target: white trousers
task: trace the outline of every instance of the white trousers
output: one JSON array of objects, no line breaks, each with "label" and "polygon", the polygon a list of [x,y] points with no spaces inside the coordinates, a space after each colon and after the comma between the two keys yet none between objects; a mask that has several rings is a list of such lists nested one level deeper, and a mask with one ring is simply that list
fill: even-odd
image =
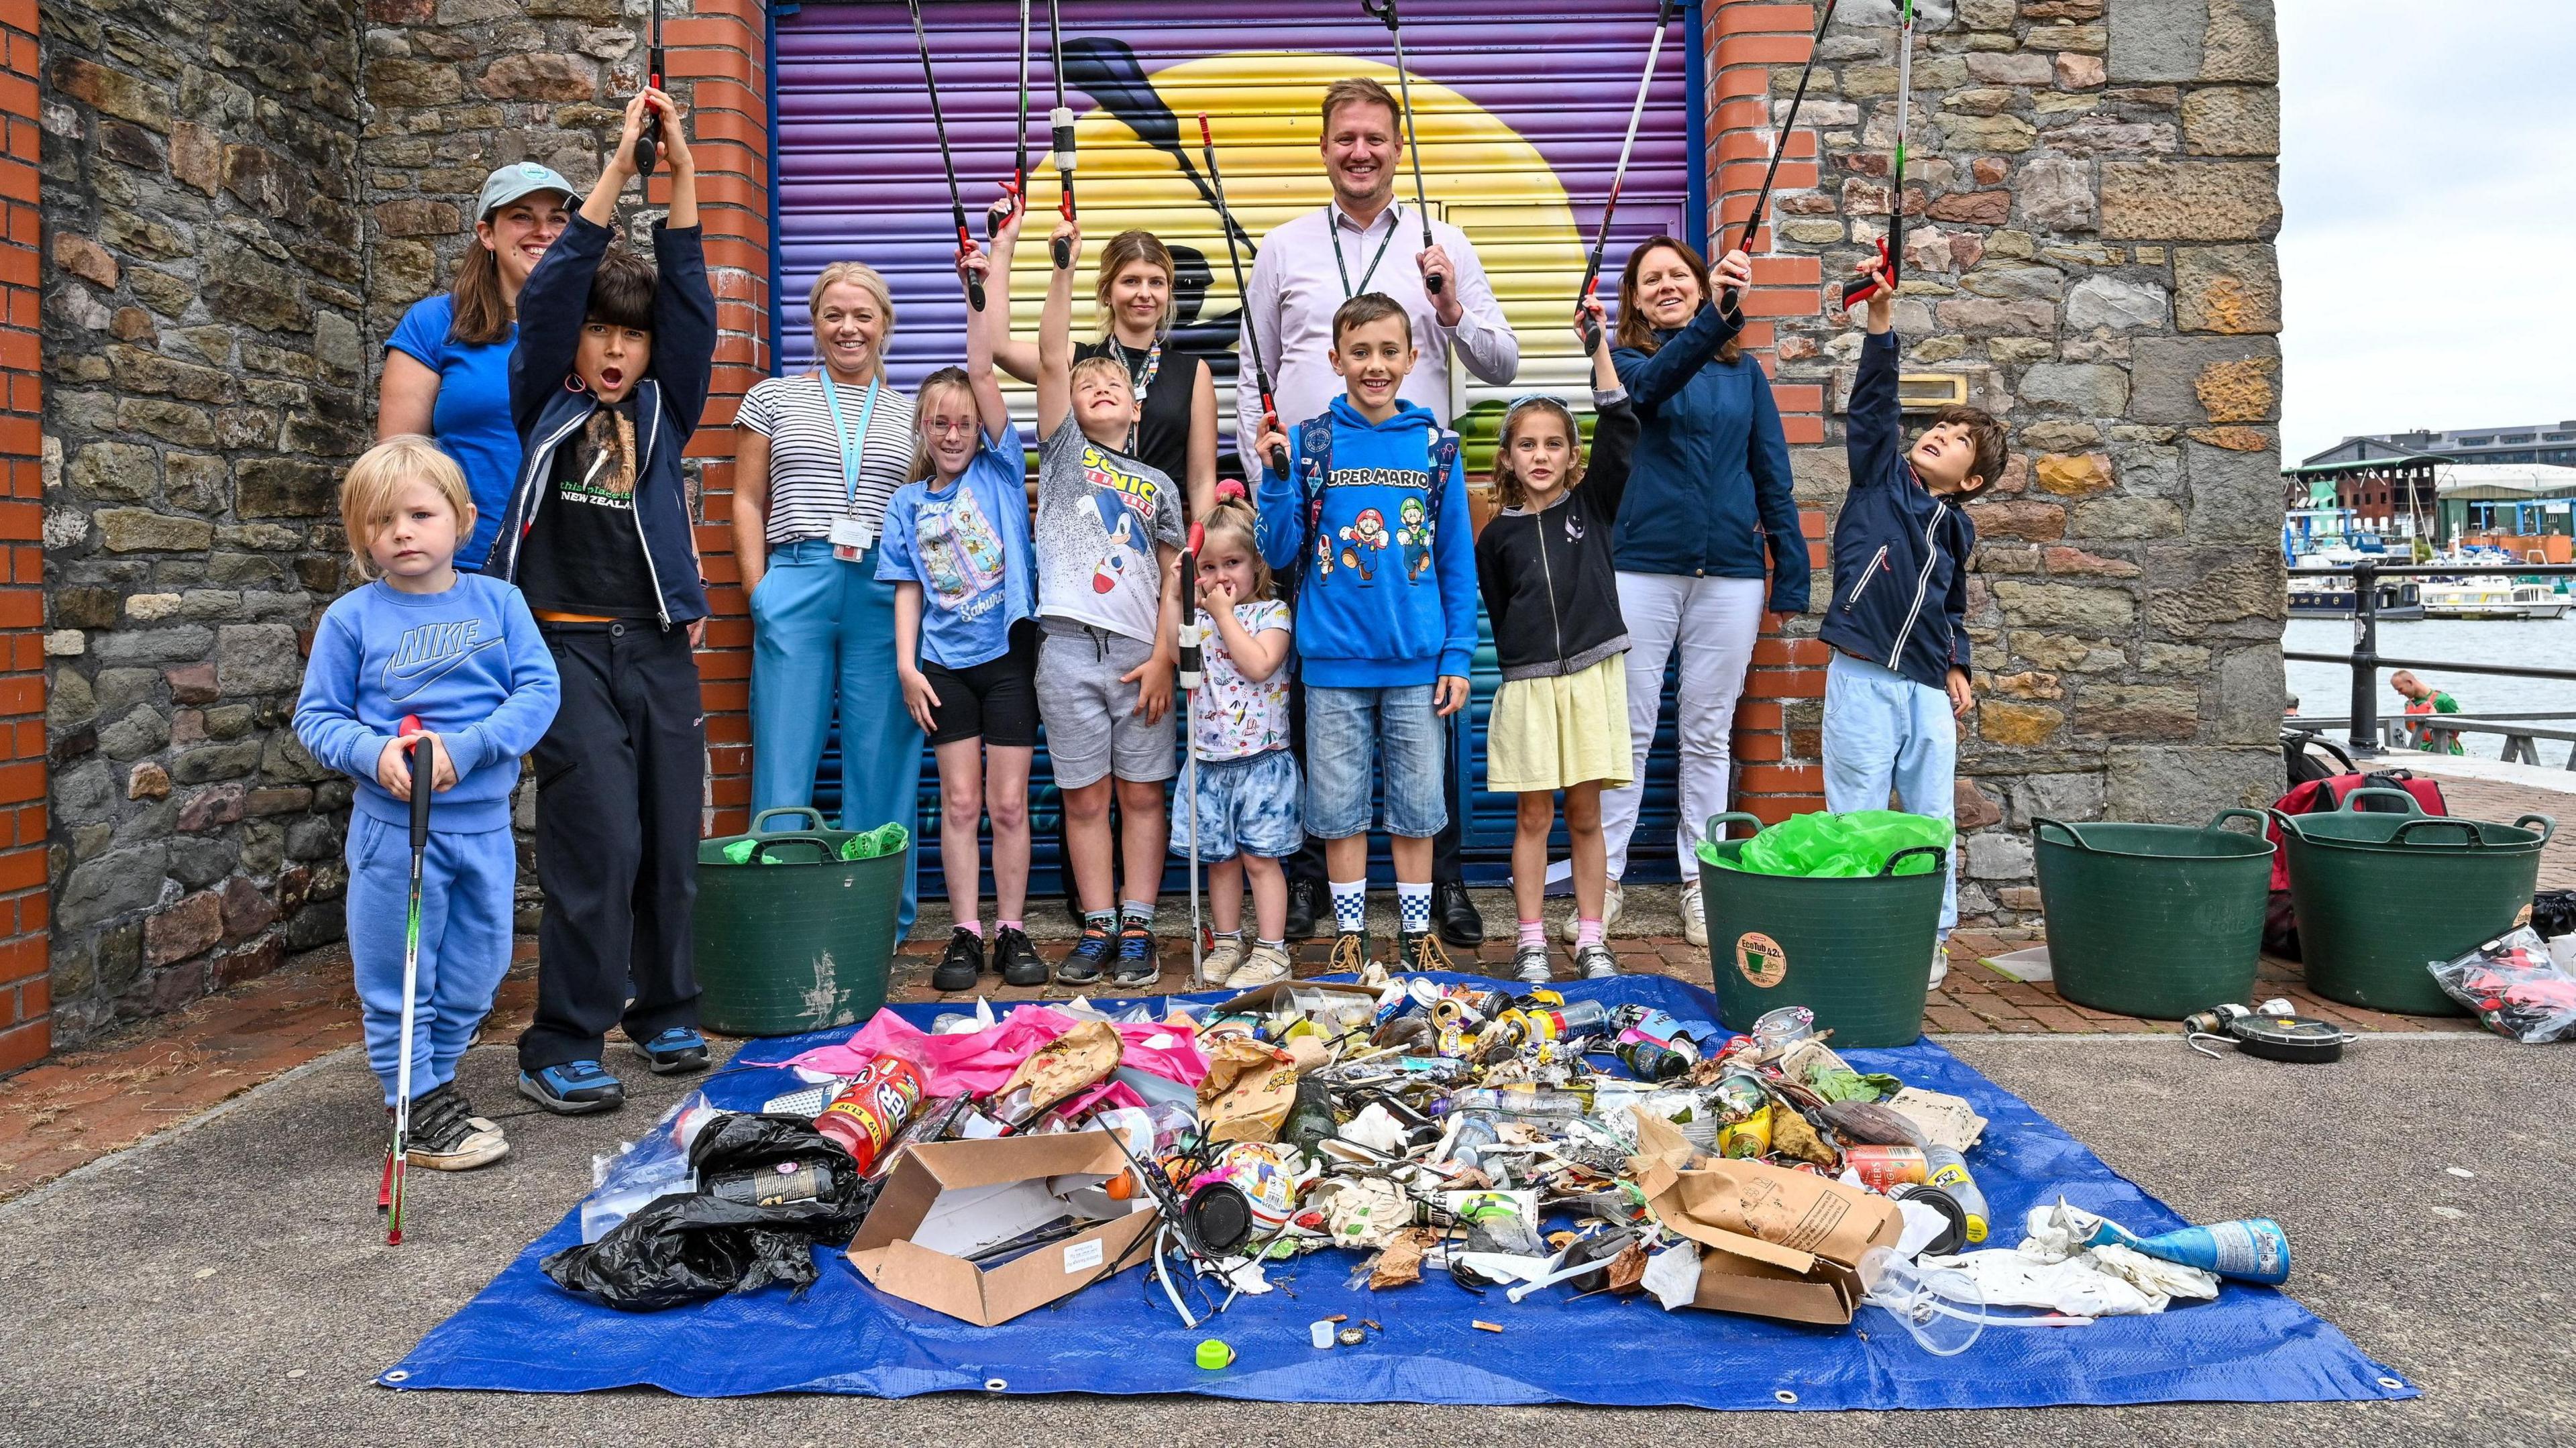
[{"label": "white trousers", "polygon": [[1697,879],[1695,844],[1708,818],[1727,809],[1730,780],[1732,717],[1745,682],[1763,611],[1765,580],[1619,572],[1615,579],[1631,647],[1626,657],[1633,766],[1631,785],[1603,792],[1603,816],[1609,878],[1622,879],[1638,815],[1647,763],[1658,725],[1664,678],[1673,654],[1680,654],[1677,711],[1680,812],[1674,843],[1683,880]]}]

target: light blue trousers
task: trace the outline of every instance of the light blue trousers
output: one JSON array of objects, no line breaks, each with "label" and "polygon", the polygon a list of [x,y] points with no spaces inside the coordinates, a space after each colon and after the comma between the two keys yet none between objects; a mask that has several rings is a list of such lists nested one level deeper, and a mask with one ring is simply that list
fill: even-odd
[{"label": "light blue trousers", "polygon": [[[754,635],[750,706],[753,742],[752,809],[811,805],[813,783],[837,702],[840,718],[841,828],[860,831],[898,820],[917,835],[923,735],[905,708],[894,665],[894,584],[876,581],[877,548],[855,564],[835,560],[825,540],[802,540],[771,551],[767,571],[749,601]],[[898,928],[909,929],[916,911],[918,849],[907,856]]]},{"label": "light blue trousers", "polygon": [[[415,994],[411,1094],[414,1099],[452,1080],[472,1034],[490,1010],[498,986],[510,967],[516,858],[512,830],[507,828],[473,833],[431,831],[423,870],[421,930]],[[390,1107],[397,1096],[410,855],[408,829],[353,810],[346,843],[346,928],[368,1057]]]},{"label": "light blue trousers", "polygon": [[[1826,807],[1835,813],[1887,809],[1892,791],[1904,812],[1954,820],[1957,726],[1946,691],[1927,687],[1887,668],[1837,651],[1828,666],[1822,742]],[[1945,941],[1957,923],[1956,849],[1946,875],[1939,931]]]}]

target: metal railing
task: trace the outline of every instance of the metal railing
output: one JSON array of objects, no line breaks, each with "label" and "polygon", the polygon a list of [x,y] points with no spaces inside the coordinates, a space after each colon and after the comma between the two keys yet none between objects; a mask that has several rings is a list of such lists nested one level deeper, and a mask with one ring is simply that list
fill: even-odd
[{"label": "metal railing", "polygon": [[[2284,660],[2349,665],[2351,676],[2351,700],[2346,725],[2348,750],[2357,756],[2383,753],[2377,691],[2380,669],[2415,669],[2576,682],[2576,669],[2382,657],[2378,650],[2378,580],[2393,577],[2444,578],[2483,576],[2541,577],[2576,576],[2576,564],[2441,565],[2382,565],[2366,558],[2346,567],[2302,568],[2301,574],[2351,575],[2355,580],[2354,649],[2347,655],[2285,650]],[[2443,716],[2446,722],[2461,716]]]}]

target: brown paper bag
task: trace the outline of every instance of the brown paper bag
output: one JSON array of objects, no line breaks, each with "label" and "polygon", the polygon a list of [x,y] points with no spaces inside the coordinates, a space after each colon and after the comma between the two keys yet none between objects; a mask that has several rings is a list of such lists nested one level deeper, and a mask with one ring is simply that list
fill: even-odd
[{"label": "brown paper bag", "polygon": [[1006,1124],[1019,1127],[1107,1077],[1118,1067],[1123,1054],[1123,1041],[1107,1022],[1086,1020],[1023,1060],[994,1098],[996,1112]]},{"label": "brown paper bag", "polygon": [[1294,1103],[1298,1071],[1290,1054],[1249,1038],[1237,1037],[1224,1040],[1214,1050],[1208,1075],[1197,1088],[1200,1118],[1210,1142],[1272,1141]]}]

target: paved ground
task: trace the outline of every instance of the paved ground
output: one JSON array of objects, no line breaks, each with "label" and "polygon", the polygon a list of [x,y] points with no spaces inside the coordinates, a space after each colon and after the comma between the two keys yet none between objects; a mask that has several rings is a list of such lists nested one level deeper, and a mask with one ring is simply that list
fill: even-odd
[{"label": "paved ground", "polygon": [[[378,1120],[362,1062],[343,1050],[137,1151],[104,1161],[0,1210],[0,1295],[19,1306],[0,1349],[1,1440],[34,1444],[658,1443],[775,1445],[870,1440],[1092,1445],[1107,1442],[1530,1443],[1705,1432],[1717,1425],[1694,1413],[1230,1405],[1189,1399],[1024,1401],[948,1398],[865,1404],[817,1397],[694,1403],[645,1392],[575,1398],[389,1393],[370,1380],[475,1291],[586,1188],[590,1157],[661,1106],[678,1087],[648,1078],[622,1119],[510,1118],[515,1157],[467,1178],[418,1178],[411,1243],[382,1248],[371,1204]],[[2196,1219],[2271,1213],[2294,1242],[2297,1294],[2427,1391],[2417,1402],[2256,1408],[2216,1405],[1908,1417],[1776,1415],[1725,1427],[1779,1445],[1843,1443],[1888,1429],[1958,1448],[2056,1441],[2172,1443],[2551,1442],[2576,1436],[2576,1355],[2562,1245],[2576,1235],[2576,1144],[2562,1114],[2576,1095],[2576,1050],[2521,1048],[2484,1036],[2389,1035],[2364,1041],[2341,1066],[2301,1068],[2197,1057],[2169,1038],[1957,1039],[1954,1049],[2092,1144],[2114,1166]],[[507,1104],[508,1051],[486,1047],[468,1058],[467,1086],[491,1106]],[[1761,1364],[1710,1363],[1710,1372],[1760,1372]]]}]

